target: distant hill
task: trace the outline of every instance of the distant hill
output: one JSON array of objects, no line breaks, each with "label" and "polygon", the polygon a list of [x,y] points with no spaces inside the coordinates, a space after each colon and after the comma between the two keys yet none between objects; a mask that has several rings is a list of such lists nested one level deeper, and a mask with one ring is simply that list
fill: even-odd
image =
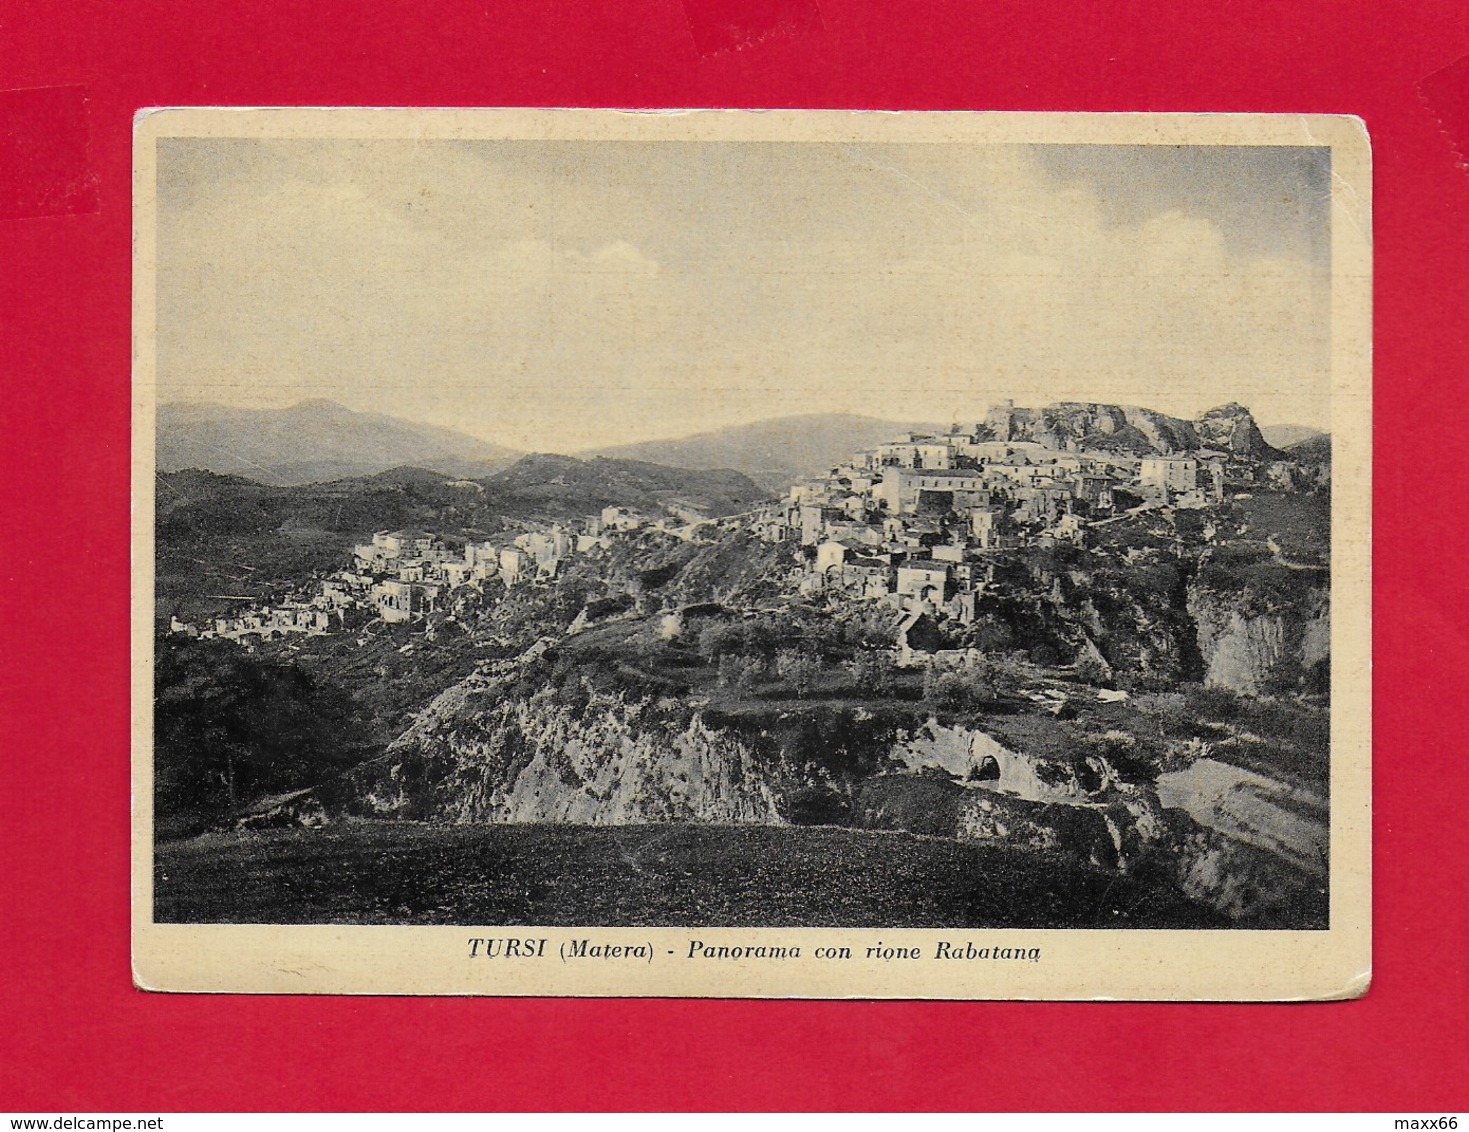
[{"label": "distant hill", "polygon": [[583,516],[607,506],[625,506],[653,513],[688,514],[714,518],[741,512],[769,499],[771,494],[741,472],[726,468],[705,469],[667,466],[644,461],[598,457],[585,460],[559,455],[538,454],[525,457],[483,482],[489,494],[500,501],[507,514]]},{"label": "distant hill", "polygon": [[858,450],[901,437],[910,429],[926,429],[932,426],[884,420],[853,414],[811,414],[772,419],[701,433],[677,439],[650,441],[580,453],[583,457],[600,456],[697,469],[736,469],[772,493],[780,493],[798,480],[823,474]]},{"label": "distant hill", "polygon": [[738,513],[767,500],[770,496],[741,473],[728,470],[695,470],[600,458],[584,461],[565,456],[530,455],[492,476],[473,481],[415,467],[399,467],[371,475],[298,485],[269,485],[248,478],[189,469],[157,475],[156,533],[161,551],[202,536],[246,539],[259,534],[332,534],[338,543],[391,527],[421,527],[452,536],[497,529],[505,519],[585,518],[615,504],[658,516],[696,515],[712,518]]},{"label": "distant hill", "polygon": [[352,545],[375,530],[416,526],[450,538],[486,537],[519,520],[583,518],[613,504],[634,508],[652,516],[718,517],[743,511],[770,497],[743,474],[728,470],[691,470],[627,461],[529,455],[496,475],[472,480],[407,466],[370,475],[297,485],[268,485],[243,477],[189,469],[156,476],[157,589],[160,613],[181,612],[188,618],[214,614],[234,598],[257,597],[271,584],[344,567]]},{"label": "distant hill", "polygon": [[1286,424],[1282,425],[1262,426],[1260,430],[1266,441],[1277,449],[1286,450],[1304,442],[1325,436],[1325,431],[1305,426]]},{"label": "distant hill", "polygon": [[[799,480],[822,475],[860,450],[903,438],[909,432],[947,432],[945,427],[922,423],[892,421],[850,414],[812,414],[766,420],[670,440],[652,441],[582,453],[698,469],[733,468],[775,494]],[[1191,422],[1149,409],[1100,403],[1062,402],[1035,409],[1015,408],[1000,416],[990,413],[978,427],[981,437],[1040,442],[1058,448],[1075,447],[1147,454],[1165,454],[1209,448],[1253,459],[1271,459],[1279,454],[1260,431],[1248,409],[1233,402],[1211,410]]]},{"label": "distant hill", "polygon": [[210,404],[161,404],[157,418],[157,459],[159,472],[195,469],[245,477],[265,484],[296,485],[374,474],[407,464],[456,476],[481,477],[509,464],[520,454],[459,432],[379,414],[355,412],[333,401],[314,399],[283,409],[246,409]]}]

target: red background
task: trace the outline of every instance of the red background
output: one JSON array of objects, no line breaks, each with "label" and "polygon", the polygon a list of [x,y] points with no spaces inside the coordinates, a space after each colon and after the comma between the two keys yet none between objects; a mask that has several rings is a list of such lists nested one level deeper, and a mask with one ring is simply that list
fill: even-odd
[{"label": "red background", "polygon": [[[1414,86],[1469,51],[1469,24],[1458,0],[1137,0],[1121,5],[955,0],[917,5],[821,0],[819,21],[794,20],[736,49],[701,55],[680,0],[451,3],[440,0],[203,5],[174,0],[6,4],[0,48],[0,88],[86,87],[90,175],[68,214],[0,221],[0,368],[7,547],[0,590],[0,840],[0,1107],[24,1110],[759,1108],[1461,1110],[1469,1106],[1469,768],[1459,716],[1466,701],[1464,474],[1469,179]],[[130,119],[138,107],[167,104],[705,106],[1340,112],[1363,116],[1374,139],[1376,228],[1375,980],[1364,1001],[1306,1006],[930,1004],[248,998],[147,995],[131,989],[128,962],[128,459]],[[740,0],[695,3],[706,49],[743,9]]]}]

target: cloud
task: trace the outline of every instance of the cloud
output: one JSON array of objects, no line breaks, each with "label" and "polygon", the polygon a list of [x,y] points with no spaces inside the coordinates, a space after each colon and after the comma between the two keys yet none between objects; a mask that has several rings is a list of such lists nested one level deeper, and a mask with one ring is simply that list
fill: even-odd
[{"label": "cloud", "polygon": [[600,247],[588,256],[572,249],[566,254],[570,271],[599,275],[610,275],[657,276],[660,270],[659,264],[639,251],[636,247],[624,240],[615,240]]},{"label": "cloud", "polygon": [[991,398],[1128,400],[1189,416],[1218,401],[1240,399],[1266,420],[1326,424],[1330,290],[1322,269],[1290,254],[1249,254],[1233,228],[1247,210],[1133,206],[1121,220],[1087,183],[1047,176],[1027,147],[615,145],[365,143],[221,148],[204,141],[178,160],[160,223],[159,347],[163,393],[261,405],[321,394],[361,407],[447,424],[520,446],[566,450],[795,412],[852,411],[909,419],[978,414]]}]

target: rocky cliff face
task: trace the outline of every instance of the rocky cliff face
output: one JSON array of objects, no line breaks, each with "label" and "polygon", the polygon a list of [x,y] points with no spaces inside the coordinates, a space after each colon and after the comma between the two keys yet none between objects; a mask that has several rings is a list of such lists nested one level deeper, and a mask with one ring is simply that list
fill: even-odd
[{"label": "rocky cliff face", "polygon": [[747,747],[736,738],[712,731],[696,719],[682,727],[651,719],[651,707],[608,697],[579,716],[542,694],[526,700],[506,700],[473,679],[442,694],[381,758],[356,770],[347,791],[353,811],[375,815],[450,822],[561,822],[593,825],[681,821],[780,824],[774,794]]},{"label": "rocky cliff face", "polygon": [[[1081,866],[1153,879],[1241,922],[1269,923],[1307,908],[1324,916],[1324,891],[1314,840],[1325,831],[1302,822],[1302,805],[1274,805],[1271,783],[1250,774],[1247,798],[1233,781],[1209,794],[1184,773],[1170,777],[1165,798],[1151,781],[1126,781],[1105,756],[1068,757],[1036,755],[977,728],[930,721],[892,734],[884,767],[850,784],[840,824],[991,843],[1065,858]],[[449,823],[522,822],[604,825],[680,822],[783,825],[796,795],[813,790],[813,776],[699,717],[676,724],[649,702],[631,703],[610,695],[578,712],[543,693],[516,700],[481,678],[471,678],[440,696],[381,758],[350,771],[311,812],[314,823],[353,815]],[[283,808],[256,824],[290,820]]]},{"label": "rocky cliff face", "polygon": [[[889,777],[869,781],[861,792],[856,816],[863,825],[900,828],[1057,854],[1103,869],[1162,877],[1193,899],[1238,922],[1325,925],[1329,816],[1324,798],[1309,790],[1206,758],[1151,783],[1123,781],[1104,757],[1088,757],[1083,774],[1072,764],[1010,749],[979,729],[944,726],[932,721],[894,744],[894,753],[913,774],[926,775],[941,769],[959,781]],[[997,766],[999,775],[977,782],[975,772],[987,765]]]},{"label": "rocky cliff face", "polygon": [[1193,622],[1186,609],[1187,564],[1168,556],[1160,555],[1138,563],[1107,565],[1079,556],[1068,566],[1052,568],[1033,563],[1028,573],[1001,576],[981,607],[982,614],[1002,621],[1013,640],[1031,649],[1044,645],[1062,659],[1091,655],[1094,661],[1123,680],[1170,683],[1201,678]]},{"label": "rocky cliff face", "polygon": [[953,835],[962,839],[997,841],[1019,846],[1064,852],[1098,866],[1127,871],[1135,857],[1165,838],[1167,831],[1157,794],[1150,786],[1124,782],[1106,757],[1094,754],[1079,761],[1050,758],[1009,747],[981,729],[944,725],[932,718],[914,732],[897,737],[891,754],[910,772],[921,774],[941,770],[964,784],[962,793],[955,798]]},{"label": "rocky cliff face", "polygon": [[1265,439],[1248,409],[1236,403],[1229,403],[1206,412],[1194,425],[1199,440],[1207,447],[1254,459],[1274,459],[1281,456]]},{"label": "rocky cliff face", "polygon": [[[957,779],[992,782],[1008,793],[1037,803],[1075,805],[1088,801],[1088,791],[1073,765],[1012,750],[993,736],[979,729],[945,725],[932,717],[916,730],[898,735],[892,746],[890,756],[910,772],[941,770]],[[1096,766],[1094,782],[1100,782],[1107,772]]]},{"label": "rocky cliff face", "polygon": [[1249,590],[1224,594],[1197,581],[1189,586],[1187,608],[1197,627],[1198,646],[1205,668],[1205,682],[1245,695],[1258,696],[1300,687],[1322,671],[1329,656],[1329,589],[1319,585],[1305,585],[1301,599],[1289,606],[1265,599]]},{"label": "rocky cliff face", "polygon": [[1011,413],[1008,439],[1037,441],[1060,449],[1073,442],[1086,447],[1164,454],[1198,448],[1198,439],[1190,422],[1138,407],[1095,403],[1062,402],[1035,409],[1018,409]]},{"label": "rocky cliff face", "polygon": [[1272,459],[1279,455],[1263,437],[1248,409],[1233,402],[1210,410],[1195,421],[1176,418],[1147,408],[1100,403],[1060,402],[1037,409],[1018,409],[1008,412],[1004,439],[1037,441],[1062,449],[1071,441],[1084,447],[1130,451],[1140,454],[1165,455],[1195,451],[1204,448],[1215,449],[1245,458]]},{"label": "rocky cliff face", "polygon": [[1188,896],[1215,909],[1235,921],[1245,923],[1287,923],[1314,928],[1328,927],[1328,879],[1324,870],[1303,869],[1260,848],[1182,819],[1174,810],[1169,812],[1175,819],[1173,856],[1179,888]]}]

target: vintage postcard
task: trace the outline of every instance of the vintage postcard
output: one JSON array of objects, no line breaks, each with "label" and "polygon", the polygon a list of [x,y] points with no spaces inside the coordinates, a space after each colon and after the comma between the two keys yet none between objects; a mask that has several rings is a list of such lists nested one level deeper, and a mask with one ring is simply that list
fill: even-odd
[{"label": "vintage postcard", "polygon": [[692,111],[161,109],[136,122],[134,453],[134,973],[140,987],[166,991],[751,997],[1276,1000],[1356,997],[1370,981],[1370,162],[1361,122],[1338,117]]}]

